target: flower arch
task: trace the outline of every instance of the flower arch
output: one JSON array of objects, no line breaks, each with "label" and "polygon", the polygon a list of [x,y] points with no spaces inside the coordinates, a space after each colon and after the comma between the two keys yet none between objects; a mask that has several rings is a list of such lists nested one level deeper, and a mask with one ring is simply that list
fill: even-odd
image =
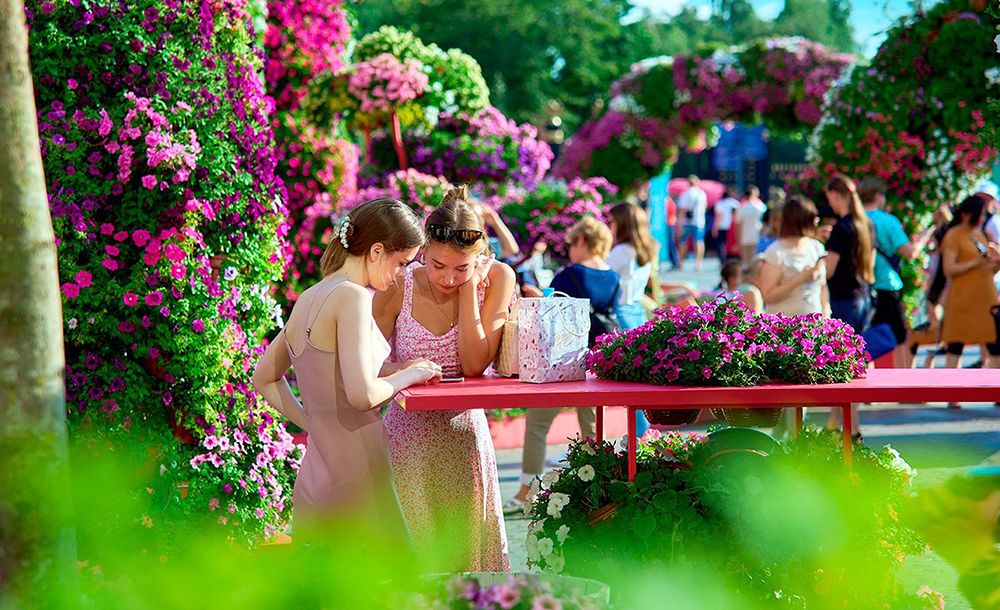
[{"label": "flower arch", "polygon": [[657,174],[674,161],[680,148],[697,149],[707,146],[713,124],[723,121],[762,122],[773,131],[801,136],[820,121],[823,99],[830,85],[842,75],[854,60],[852,56],[832,51],[817,43],[801,38],[771,38],[728,49],[709,49],[695,54],[651,58],[634,64],[629,74],[613,84],[607,111],[600,117],[584,124],[567,145],[556,167],[556,175],[565,178],[577,176],[602,176],[620,187],[627,187]]}]

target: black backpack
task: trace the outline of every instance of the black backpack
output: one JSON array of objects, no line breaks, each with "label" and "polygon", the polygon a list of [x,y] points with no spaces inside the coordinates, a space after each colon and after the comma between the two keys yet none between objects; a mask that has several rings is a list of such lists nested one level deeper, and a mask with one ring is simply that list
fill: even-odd
[{"label": "black backpack", "polygon": [[[587,297],[590,303],[590,318],[591,326],[588,340],[590,346],[595,346],[597,337],[621,328],[621,325],[612,309],[618,298],[620,290],[620,285],[617,281],[610,301],[611,305],[608,309],[600,310],[596,309],[592,301]],[[570,274],[570,277],[577,290],[580,295],[587,295],[576,274]]]}]

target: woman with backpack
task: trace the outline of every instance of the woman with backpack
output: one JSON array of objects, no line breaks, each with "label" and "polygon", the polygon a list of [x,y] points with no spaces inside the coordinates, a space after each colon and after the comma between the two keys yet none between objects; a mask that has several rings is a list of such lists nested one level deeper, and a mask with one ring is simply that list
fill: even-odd
[{"label": "woman with backpack", "polygon": [[[648,216],[644,210],[638,206],[630,203],[619,203],[610,209],[610,228],[614,241],[607,263],[620,277],[620,290],[614,312],[618,323],[623,330],[630,330],[643,324],[648,320],[642,304],[645,288],[650,280],[654,260],[658,255],[657,244],[650,233]],[[641,436],[650,427],[642,411],[637,411],[636,416],[637,435]]]},{"label": "woman with backpack", "polygon": [[[593,346],[597,337],[613,330],[612,313],[618,300],[619,287],[619,276],[605,261],[611,248],[612,236],[607,226],[592,217],[587,217],[575,224],[567,234],[566,241],[569,247],[570,264],[556,274],[550,285],[554,289],[571,297],[590,299],[592,312],[589,345]],[[553,420],[559,412],[558,408],[546,409],[529,409],[526,417],[521,482],[521,486],[517,494],[503,506],[505,514],[519,513],[528,501],[531,481],[541,475],[545,464],[546,438]],[[596,407],[576,408],[582,437],[595,437]]]}]

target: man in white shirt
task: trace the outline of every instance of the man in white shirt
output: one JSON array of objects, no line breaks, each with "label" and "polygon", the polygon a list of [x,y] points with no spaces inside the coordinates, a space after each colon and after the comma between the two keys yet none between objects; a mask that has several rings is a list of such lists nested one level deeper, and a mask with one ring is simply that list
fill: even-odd
[{"label": "man in white shirt", "polygon": [[998,200],[998,187],[993,181],[985,180],[977,186],[977,194],[983,195],[987,198],[988,202],[986,209],[988,217],[983,226],[982,229],[988,241],[995,243],[1000,243],[1000,206]]},{"label": "man in white shirt", "polygon": [[680,197],[677,202],[677,206],[683,225],[679,250],[679,259],[678,269],[682,268],[687,256],[689,240],[694,239],[695,261],[695,267],[697,271],[701,271],[705,246],[704,242],[707,205],[707,194],[699,187],[700,179],[692,174],[689,178],[689,187]]},{"label": "man in white shirt", "polygon": [[728,236],[733,225],[735,216],[741,206],[733,191],[727,187],[723,199],[716,203],[714,210],[714,221],[712,231],[712,235],[715,240],[717,252],[720,264],[724,264],[727,259]]},{"label": "man in white shirt", "polygon": [[[977,186],[977,194],[986,197],[987,201],[986,212],[987,218],[982,227],[983,234],[990,243],[1000,243],[1000,198],[1000,189],[997,184],[989,180],[985,180]],[[994,283],[1000,291],[1000,271],[994,277]]]},{"label": "man in white shirt", "polygon": [[739,226],[739,238],[741,257],[745,266],[750,264],[756,254],[762,228],[762,218],[766,210],[766,205],[759,199],[759,190],[754,186],[747,190],[745,203],[737,213],[737,222]]}]

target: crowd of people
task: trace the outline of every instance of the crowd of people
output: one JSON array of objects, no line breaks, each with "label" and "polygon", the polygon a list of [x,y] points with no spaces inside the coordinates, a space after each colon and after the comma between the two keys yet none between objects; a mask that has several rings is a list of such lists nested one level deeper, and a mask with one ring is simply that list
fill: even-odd
[{"label": "crowd of people", "polygon": [[[996,185],[987,181],[953,207],[944,204],[935,214],[933,225],[916,235],[908,236],[898,218],[885,210],[887,186],[881,181],[870,177],[857,184],[849,176],[835,175],[825,184],[821,207],[799,194],[786,198],[778,191],[766,207],[751,190],[740,204],[729,191],[714,207],[718,255],[722,264],[722,289],[732,297],[737,294],[756,310],[793,315],[816,313],[842,320],[873,342],[891,335],[894,366],[902,368],[911,367],[920,343],[934,346],[925,365],[930,367],[936,354],[946,353],[946,367],[958,367],[965,346],[977,346],[981,354],[980,367],[1000,367],[998,292],[1000,264],[1000,207]],[[904,261],[915,259],[927,253],[929,262],[925,269],[923,301],[910,313],[903,297]],[[698,180],[690,179],[691,187],[677,200],[681,209],[704,198]],[[739,235],[739,255],[731,257],[726,235],[734,231]],[[926,323],[910,324],[911,318],[927,318]],[[694,230],[686,234],[695,239],[705,237]]]},{"label": "crowd of people", "polygon": [[[498,354],[503,328],[519,296],[541,296],[539,278],[548,244],[535,244],[524,254],[501,217],[460,188],[452,190],[423,223],[404,203],[387,198],[368,202],[346,213],[321,260],[324,278],[301,295],[282,330],[267,347],[254,374],[254,384],[269,404],[309,434],[309,445],[294,487],[296,536],[319,541],[320,525],[331,515],[364,519],[380,532],[400,532],[429,569],[441,571],[503,571],[510,568],[503,514],[522,510],[530,495],[530,482],[543,474],[547,433],[558,410],[531,410],[526,420],[521,489],[506,505],[501,505],[495,453],[484,411],[406,412],[391,399],[409,385],[485,374]],[[681,221],[680,242],[664,244],[670,254],[677,245],[677,268],[691,251],[698,267],[704,261],[707,224],[722,264],[721,298],[741,298],[756,311],[835,316],[863,334],[874,324],[888,327],[904,359],[914,339],[903,304],[901,260],[932,252],[927,284],[928,327],[937,330],[953,367],[967,344],[983,346],[984,366],[1000,366],[1000,350],[992,308],[998,304],[994,274],[1000,270],[999,221],[995,188],[968,196],[952,211],[942,207],[932,228],[910,239],[896,218],[885,211],[885,185],[836,175],[826,183],[822,209],[805,197],[775,194],[766,206],[752,187],[740,201],[731,190],[712,207],[695,177],[675,205],[668,199],[667,217]],[[661,284],[658,269],[660,245],[652,236],[644,207],[625,201],[610,208],[608,223],[585,217],[565,235],[568,263],[555,274],[548,288],[590,301],[591,341],[614,328],[632,329],[646,322],[649,301]],[[576,410],[582,434],[594,435],[594,407]],[[294,366],[300,396],[293,394],[285,375]],[[640,414],[636,432],[641,435],[649,425]]]}]

